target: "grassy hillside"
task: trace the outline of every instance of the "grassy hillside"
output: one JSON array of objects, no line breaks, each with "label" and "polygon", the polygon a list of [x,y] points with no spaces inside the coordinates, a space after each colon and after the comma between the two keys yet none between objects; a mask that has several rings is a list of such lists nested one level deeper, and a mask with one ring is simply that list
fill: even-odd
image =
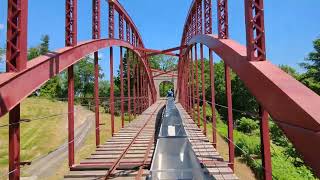
[{"label": "grassy hillside", "polygon": [[[67,102],[56,101],[40,98],[27,98],[21,105],[21,118],[33,120],[31,122],[21,123],[21,161],[32,161],[49,153],[67,141]],[[8,127],[0,127],[0,179],[5,178],[2,176],[8,173]],[[85,145],[81,149],[77,151],[76,160],[83,158],[92,152],[95,147],[95,141],[94,130],[91,130],[89,135],[86,139]],[[75,109],[75,127],[80,126],[82,122],[84,122],[88,116],[93,115],[93,113],[84,107],[76,106]],[[110,116],[101,112],[101,121],[107,125],[101,127],[101,137],[103,143],[110,135],[110,126]],[[8,114],[0,119],[0,126],[8,124]],[[61,178],[63,172],[67,170],[67,160],[63,168],[57,174]],[[119,129],[120,125],[120,121],[118,117],[116,117],[116,129]],[[53,179],[57,179],[59,177],[53,177]],[[23,167],[22,170],[22,175],[23,174]],[[61,115],[54,116],[58,114]]]},{"label": "grassy hillside", "polygon": [[[263,171],[261,162],[260,141],[260,135],[259,128],[251,133],[244,133],[238,130],[234,129],[234,141],[236,145],[235,150],[236,155],[235,170],[237,175],[242,179],[253,179],[251,178],[261,179]],[[317,179],[312,173],[309,168],[304,165],[295,165],[292,157],[287,154],[285,148],[274,144],[271,140],[272,175],[274,179],[284,180],[293,179],[302,180],[304,179],[309,180]],[[227,125],[223,122],[217,113],[217,121],[218,141],[217,150],[224,158],[226,161],[228,158],[228,146],[226,143],[228,140],[226,138],[228,134],[227,131]],[[251,174],[241,172],[242,167],[243,169],[243,164],[246,164],[255,173],[255,177],[248,178],[247,175]],[[210,140],[212,140],[212,124],[208,122],[207,126],[207,130]]]}]

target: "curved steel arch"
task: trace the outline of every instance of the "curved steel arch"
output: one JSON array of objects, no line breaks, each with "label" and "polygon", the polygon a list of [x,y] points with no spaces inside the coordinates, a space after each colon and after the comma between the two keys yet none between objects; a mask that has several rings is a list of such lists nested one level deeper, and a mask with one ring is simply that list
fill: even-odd
[{"label": "curved steel arch", "polygon": [[97,51],[100,49],[113,46],[120,46],[125,47],[134,51],[138,56],[143,65],[143,68],[146,70],[151,91],[152,95],[152,100],[155,101],[157,96],[153,93],[155,89],[152,79],[152,75],[148,70],[147,64],[142,59],[140,53],[134,49],[133,45],[121,40],[111,39],[100,39],[98,40],[92,40],[80,43],[76,46],[72,47],[66,47],[39,57],[32,60],[27,63],[27,68],[21,72],[15,73],[6,73],[0,75],[0,117],[2,116],[12,109],[24,99],[47,81],[67,68],[81,60],[85,56],[89,54]]},{"label": "curved steel arch", "polygon": [[190,46],[196,43],[200,43],[205,45],[220,56],[224,61],[240,78],[244,83],[248,89],[256,98],[263,107],[267,110],[301,154],[306,162],[312,167],[315,172],[319,175],[320,169],[320,162],[314,155],[320,153],[320,113],[319,109],[320,105],[320,96],[319,96],[276,66],[267,61],[247,61],[247,52],[245,47],[230,39],[220,39],[214,35],[198,35],[193,37],[188,44]]}]

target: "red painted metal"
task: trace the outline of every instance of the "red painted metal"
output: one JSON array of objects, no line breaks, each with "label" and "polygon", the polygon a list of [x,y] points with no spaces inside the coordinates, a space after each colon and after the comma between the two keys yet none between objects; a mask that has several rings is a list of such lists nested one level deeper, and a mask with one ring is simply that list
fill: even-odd
[{"label": "red painted metal", "polygon": [[215,87],[214,83],[215,79],[214,68],[213,55],[211,50],[209,47],[209,56],[210,70],[210,74],[211,92],[211,103],[212,121],[212,141],[214,148],[217,148],[217,134],[216,125],[217,121],[216,117],[215,102]]},{"label": "red painted metal", "polygon": [[141,114],[143,111],[143,101],[142,97],[143,99],[143,93],[142,95],[143,91],[143,86],[142,82],[143,84],[142,69],[140,63],[139,66],[139,80],[140,84],[139,91],[139,100],[140,98],[139,106],[139,110]]},{"label": "red painted metal", "polygon": [[192,64],[190,54],[190,49],[187,54],[188,62],[189,63],[188,68],[189,71],[188,76],[188,97],[187,95],[188,101],[188,109],[187,109],[190,116],[191,114],[191,72]]},{"label": "red painted metal", "polygon": [[[69,168],[70,168],[74,165],[75,161],[74,152],[74,68],[72,64],[68,69],[68,156]],[[65,40],[65,45],[68,46],[76,46],[77,44],[77,0],[66,0],[66,13]]]},{"label": "red painted metal", "polygon": [[[140,34],[137,27],[136,26],[131,18],[127,12],[123,7],[118,1],[119,0],[109,0],[109,5],[112,5],[114,8],[118,13],[123,15],[124,19],[125,20],[127,24],[127,29],[129,24],[129,28],[130,26],[133,33],[134,33],[140,43],[143,48],[144,46],[144,45]],[[128,34],[127,33],[127,37],[128,38]],[[128,41],[130,38],[130,36],[129,39],[126,40]],[[132,44],[134,44],[133,41]],[[128,28],[127,31],[128,32]]]},{"label": "red painted metal", "polygon": [[[95,128],[96,142],[96,146],[100,145],[100,128],[99,109],[99,62],[98,51],[96,52],[94,52],[94,91],[95,111]],[[92,38],[95,39],[100,39],[101,34],[100,33],[101,26],[100,21],[100,0],[92,0]]]},{"label": "red painted metal", "polygon": [[28,0],[8,0],[8,7],[7,30],[7,37],[6,60],[6,72],[17,72],[22,70],[26,68],[27,62],[27,30],[28,4]]},{"label": "red painted metal", "polygon": [[[113,68],[113,47],[110,47],[110,98],[109,102],[111,118],[111,134],[113,137],[114,133],[114,111],[115,107],[114,94],[114,85]],[[114,20],[114,6],[112,2],[111,4],[109,0],[109,17],[108,15],[109,23],[109,38],[114,38],[114,27],[115,29]]]},{"label": "red painted metal", "polygon": [[[101,39],[99,40],[91,40],[81,43],[76,46],[72,47],[66,47],[61,49],[36,58],[32,60],[27,62],[27,69],[18,73],[5,73],[0,75],[0,92],[1,96],[0,107],[0,116],[2,116],[12,109],[28,96],[42,85],[51,78],[66,69],[70,66],[78,62],[82,58],[87,55],[95,52],[101,49],[112,46],[122,46],[133,50],[133,46],[125,42],[120,40],[110,39]],[[151,89],[155,89],[152,78],[151,73],[148,73],[149,86]],[[153,101],[155,101],[156,97],[155,91],[151,91]],[[145,69],[147,69],[145,61],[140,61]],[[139,52],[134,51],[140,58],[141,56]],[[15,94],[15,96],[9,95],[11,94]],[[26,84],[24,82],[30,82]],[[11,87],[15,87],[14,89]]]},{"label": "red painted metal", "polygon": [[217,15],[218,21],[218,34],[219,38],[224,39],[230,38],[229,37],[229,32],[228,15],[228,0],[218,0],[217,3],[217,7],[218,11]]},{"label": "red painted metal", "polygon": [[146,55],[148,56],[152,56],[160,54],[163,54],[175,56],[179,56],[179,54],[170,53],[170,52],[180,50],[180,51],[188,47],[184,45],[185,46],[181,46],[167,49],[163,50],[145,49],[147,48],[137,48],[138,50],[142,50],[148,52],[152,52],[149,54]]},{"label": "red painted metal", "polygon": [[197,50],[198,52],[197,48],[197,44],[195,44],[195,64],[196,68],[195,68],[196,84],[196,92],[197,108],[197,122],[198,120],[197,124],[199,128],[200,126],[200,105],[199,90],[199,78],[198,63]]},{"label": "red painted metal", "polygon": [[269,116],[266,110],[262,107],[260,107],[260,117],[261,115],[260,128],[261,145],[262,159],[262,165],[264,169],[264,179],[267,180],[272,180],[272,172],[271,159],[270,144],[269,127],[268,123],[269,119]]},{"label": "red painted metal", "polygon": [[[18,72],[26,69],[27,61],[27,28],[28,6],[28,1],[16,0],[9,0],[8,3],[7,33],[7,38],[6,61],[6,72]],[[9,158],[9,180],[16,180],[20,179],[20,104],[16,104],[9,113],[9,124],[11,124],[9,127]]]},{"label": "red painted metal", "polygon": [[75,161],[74,156],[74,69],[73,65],[69,67],[68,68],[68,156],[69,168],[70,168],[74,165]]},{"label": "red painted metal", "polygon": [[245,0],[245,17],[246,27],[247,47],[248,61],[265,61],[266,59],[265,35],[264,18],[264,11],[263,0]]},{"label": "red painted metal", "polygon": [[128,22],[126,22],[126,40],[129,44],[130,42],[130,26]]},{"label": "red painted metal", "polygon": [[[247,61],[265,61],[266,59],[265,33],[264,24],[264,17],[263,0],[255,0],[249,1],[245,0],[245,12],[246,26],[247,48]],[[261,118],[262,116],[260,128],[261,136],[261,143],[262,161],[264,169],[264,178],[270,180],[268,179],[272,179],[271,155],[270,150],[270,142],[268,124],[268,115],[267,111],[263,108],[261,108]]]},{"label": "red painted metal", "polygon": [[204,28],[205,28],[204,31],[205,34],[212,34],[212,4],[211,0],[204,0],[204,25],[205,23]]},{"label": "red painted metal", "polygon": [[124,18],[123,14],[119,14],[119,38],[120,40],[124,40]]},{"label": "red painted metal", "polygon": [[114,95],[114,85],[113,64],[113,47],[110,47],[110,99],[109,104],[110,108],[111,120],[111,133],[113,137],[115,131],[114,126],[114,110],[115,106]]},{"label": "red painted metal", "polygon": [[100,11],[100,0],[92,0],[92,39],[100,39],[101,35],[100,30],[101,32],[101,24],[100,20],[101,16]]},{"label": "red painted metal", "polygon": [[136,118],[137,110],[136,106],[137,102],[136,103],[137,99],[136,97],[137,91],[137,77],[136,79],[137,73],[137,65],[135,64],[133,68],[133,75],[134,79],[133,88],[133,107],[134,115]]},{"label": "red painted metal", "polygon": [[[226,95],[228,111],[228,134],[229,142],[228,140],[229,150],[229,165],[234,171],[234,154],[233,133],[233,124],[232,103],[232,98],[231,85],[230,70],[229,66],[225,63],[225,81]],[[229,38],[228,19],[228,0],[219,0],[217,1],[218,15],[218,34],[219,38],[223,39],[227,39]]]},{"label": "red painted metal", "polygon": [[109,22],[108,26],[109,32],[109,38],[114,38],[114,30],[115,26],[114,21],[114,9],[115,11],[114,6],[112,2],[111,4],[109,0],[109,17],[108,15]]},{"label": "red painted metal", "polygon": [[[282,71],[276,66],[267,61],[247,61],[246,52],[246,48],[243,46],[229,39],[220,39],[216,36],[212,35],[199,35],[190,40],[189,44],[201,43],[207,46],[223,59],[241,79],[251,93],[255,96],[258,101],[270,114],[276,122],[283,130],[287,136],[293,143],[296,149],[303,155],[305,162],[311,166],[315,172],[320,172],[320,162],[315,160],[312,155],[313,154],[320,150],[320,142],[316,141],[318,137],[316,132],[320,130],[320,115],[316,107],[320,107],[320,97],[303,85]],[[309,140],[313,138],[313,142]]]},{"label": "red painted metal", "polygon": [[75,46],[77,43],[77,0],[66,0],[66,19],[65,24],[65,42],[66,46]]},{"label": "red painted metal", "polygon": [[233,134],[233,118],[232,103],[231,86],[230,69],[226,64],[225,67],[225,74],[226,92],[227,99],[228,113],[228,136],[229,142],[228,140],[229,150],[229,165],[232,170],[234,170],[234,153]]},{"label": "red painted metal", "polygon": [[192,47],[190,48],[191,54],[191,73],[192,79],[191,77],[192,85],[191,84],[192,92],[192,119],[195,120],[195,115],[194,111],[195,99],[194,100],[195,94],[194,79],[194,66],[193,53],[193,49]]},{"label": "red painted metal", "polygon": [[202,10],[203,10],[202,5],[202,0],[201,1],[197,1],[196,5],[197,7],[196,6],[197,10],[196,8],[197,12],[197,27],[196,31],[198,31],[195,33],[199,34],[203,34],[203,30],[202,23],[203,25],[202,21],[203,23],[202,15],[203,17]]},{"label": "red painted metal", "polygon": [[122,129],[124,126],[124,88],[123,73],[124,70],[123,65],[123,49],[124,48],[120,47],[120,82],[121,104],[121,125]]},{"label": "red painted metal", "polygon": [[201,74],[202,90],[202,99],[203,105],[202,103],[203,113],[203,120],[204,132],[205,136],[207,134],[207,130],[206,123],[207,125],[206,116],[206,99],[205,86],[205,82],[204,61],[205,61],[203,55],[203,46],[204,45],[200,44],[200,50],[201,66]]},{"label": "red painted metal", "polygon": [[133,51],[127,51],[127,56],[128,54],[127,59],[127,90],[128,104],[127,106],[128,110],[129,122],[131,122],[131,89],[130,85],[131,87],[131,81],[130,83],[131,77],[131,69],[130,71],[131,67],[131,62],[132,60],[130,55],[134,54],[131,52]]},{"label": "red painted metal", "polygon": [[9,178],[11,180],[19,180],[20,178],[20,104],[16,106],[9,113],[9,124],[11,124],[9,127],[9,173],[10,171]]},{"label": "red painted metal", "polygon": [[95,52],[94,55],[94,92],[95,110],[95,124],[96,142],[96,146],[100,145],[100,126],[99,109],[99,74],[99,65],[98,60],[99,60],[98,56],[98,52]]}]

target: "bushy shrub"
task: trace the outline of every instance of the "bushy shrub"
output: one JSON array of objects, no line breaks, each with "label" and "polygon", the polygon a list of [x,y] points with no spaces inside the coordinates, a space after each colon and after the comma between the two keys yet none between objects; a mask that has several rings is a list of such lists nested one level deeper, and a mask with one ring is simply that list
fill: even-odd
[{"label": "bushy shrub", "polygon": [[257,122],[253,120],[248,118],[242,117],[239,122],[237,126],[237,130],[241,131],[242,132],[247,134],[251,134],[254,131],[259,128],[259,126]]}]

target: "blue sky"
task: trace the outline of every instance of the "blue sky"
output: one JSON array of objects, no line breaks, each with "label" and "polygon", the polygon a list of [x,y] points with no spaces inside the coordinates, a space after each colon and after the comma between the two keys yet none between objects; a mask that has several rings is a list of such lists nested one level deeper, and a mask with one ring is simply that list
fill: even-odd
[{"label": "blue sky", "polygon": [[[320,25],[319,21],[320,17],[320,0],[280,0],[265,0],[265,13],[267,56],[274,64],[287,64],[299,69],[298,63],[302,61],[313,48],[312,41],[316,38],[320,36]],[[138,28],[141,34],[147,48],[162,49],[178,46],[180,42],[183,27],[190,4],[192,0],[119,0],[131,16]],[[38,45],[42,34],[49,34],[51,40],[50,49],[54,50],[64,46],[64,0],[29,0],[28,37],[28,46],[30,47]],[[244,0],[229,0],[230,34],[231,38],[245,45],[244,8]],[[78,0],[79,9],[78,36],[79,41],[83,40],[87,40],[91,38],[91,0]],[[2,0],[0,3],[0,46],[4,48],[6,31],[5,33],[7,0]],[[106,1],[102,0],[102,36],[107,38],[107,5]],[[108,52],[103,49],[101,58],[104,60],[100,62],[108,79],[109,75],[108,60]],[[216,34],[217,29],[216,23],[214,23],[214,31]],[[216,14],[216,10],[213,14],[215,20]],[[116,62],[114,67],[118,67],[118,62]],[[213,2],[215,9],[215,0]]]}]

